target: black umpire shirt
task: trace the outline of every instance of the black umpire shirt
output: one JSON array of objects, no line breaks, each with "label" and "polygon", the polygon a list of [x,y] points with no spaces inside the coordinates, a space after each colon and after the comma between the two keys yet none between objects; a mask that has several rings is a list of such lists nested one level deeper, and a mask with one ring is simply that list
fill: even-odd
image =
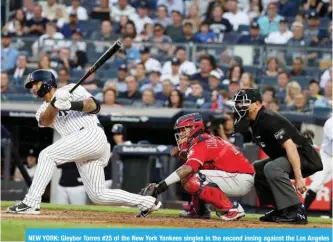
[{"label": "black umpire shirt", "polygon": [[304,136],[295,128],[291,122],[284,117],[270,110],[266,110],[264,105],[259,111],[255,120],[251,121],[250,130],[252,133],[254,142],[273,160],[282,157],[287,157],[286,150],[282,146],[284,142],[290,139],[296,144],[301,160],[302,170],[305,169],[306,173],[313,173],[317,171],[322,170],[322,163],[319,154],[311,144],[309,140]]}]

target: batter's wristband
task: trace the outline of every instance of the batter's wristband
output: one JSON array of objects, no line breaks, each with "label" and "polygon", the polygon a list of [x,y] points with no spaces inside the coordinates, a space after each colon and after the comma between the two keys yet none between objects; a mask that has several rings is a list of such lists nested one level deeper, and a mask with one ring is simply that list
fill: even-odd
[{"label": "batter's wristband", "polygon": [[70,110],[79,111],[83,111],[83,107],[84,107],[83,101],[74,101],[76,102],[71,102],[71,106]]},{"label": "batter's wristband", "polygon": [[164,192],[168,189],[168,186],[165,181],[162,181],[158,184],[157,189],[157,193],[160,194]]},{"label": "batter's wristband", "polygon": [[51,100],[50,104],[54,107],[55,107],[56,97],[55,97]]}]

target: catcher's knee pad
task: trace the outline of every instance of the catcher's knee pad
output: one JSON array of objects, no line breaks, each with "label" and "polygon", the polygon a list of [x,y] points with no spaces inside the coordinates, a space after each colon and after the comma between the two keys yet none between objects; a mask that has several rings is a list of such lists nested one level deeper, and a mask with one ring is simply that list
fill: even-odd
[{"label": "catcher's knee pad", "polygon": [[232,204],[231,202],[222,190],[214,183],[207,182],[206,179],[205,175],[198,173],[188,178],[183,184],[184,189],[190,194],[197,197],[202,200],[213,205],[218,209],[228,210],[228,209],[232,208]]}]

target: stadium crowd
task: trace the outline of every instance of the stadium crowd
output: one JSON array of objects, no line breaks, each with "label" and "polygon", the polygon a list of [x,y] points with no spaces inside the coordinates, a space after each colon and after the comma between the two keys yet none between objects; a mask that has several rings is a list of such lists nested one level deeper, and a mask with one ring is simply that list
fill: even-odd
[{"label": "stadium crowd", "polygon": [[[259,87],[262,92],[265,106],[275,111],[284,110],[299,112],[311,112],[314,107],[332,108],[332,69],[331,65],[332,31],[332,1],[324,0],[198,0],[148,0],[144,1],[116,0],[83,0],[61,1],[54,0],[38,1],[26,0],[21,8],[16,9],[8,22],[2,27],[1,68],[1,100],[34,100],[24,87],[26,75],[37,68],[50,69],[58,80],[58,87],[77,81],[109,46],[117,39],[121,39],[124,47],[104,66],[84,82],[83,86],[105,105],[116,107],[131,105],[137,107],[197,108],[209,110],[224,110],[232,96],[241,88]],[[234,45],[241,45],[253,49],[252,65],[244,65],[241,57],[230,53]]]}]

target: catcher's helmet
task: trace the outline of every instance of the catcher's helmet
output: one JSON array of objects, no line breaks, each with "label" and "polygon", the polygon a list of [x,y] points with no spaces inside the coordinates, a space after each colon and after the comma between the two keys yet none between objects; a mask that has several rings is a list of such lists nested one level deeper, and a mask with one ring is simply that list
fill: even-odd
[{"label": "catcher's helmet", "polygon": [[[191,114],[185,115],[177,119],[174,128],[177,132],[175,135],[179,150],[182,151],[189,149],[189,145],[193,139],[197,137],[198,135],[203,133],[204,129],[204,123],[202,117],[199,113],[193,113]],[[187,130],[186,129],[186,128],[191,128]]]},{"label": "catcher's helmet", "polygon": [[40,81],[42,81],[43,82],[41,87],[40,88],[37,92],[37,95],[40,97],[44,97],[46,93],[48,93],[53,87],[56,88],[57,86],[55,77],[51,71],[42,69],[38,69],[40,70],[37,70],[28,75],[25,86],[27,89],[31,89],[34,83]]},{"label": "catcher's helmet", "polygon": [[233,108],[234,112],[235,124],[237,123],[248,115],[248,112],[250,104],[259,101],[261,104],[262,100],[261,95],[258,89],[255,89],[251,88],[249,89],[242,89],[235,94],[233,98],[234,105]]}]

